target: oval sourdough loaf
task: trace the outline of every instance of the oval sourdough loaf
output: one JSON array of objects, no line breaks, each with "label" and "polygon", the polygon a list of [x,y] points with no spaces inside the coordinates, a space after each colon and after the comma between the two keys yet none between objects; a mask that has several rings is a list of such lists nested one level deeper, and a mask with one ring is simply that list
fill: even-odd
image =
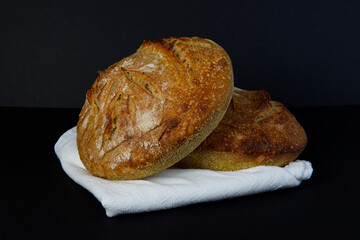
[{"label": "oval sourdough loaf", "polygon": [[176,165],[177,167],[188,168],[198,168],[225,171],[233,171],[262,165],[283,166],[296,159],[304,149],[307,143],[307,137],[305,131],[295,118],[286,108],[283,104],[275,101],[270,101],[270,95],[264,90],[250,91],[242,90],[235,88],[232,100],[228,109],[224,117],[218,126],[202,144],[195,150]]},{"label": "oval sourdough loaf", "polygon": [[173,165],[193,150],[213,131],[224,115],[230,102],[233,90],[233,73],[230,58],[221,47],[210,40],[194,37],[192,38],[170,38],[151,42],[146,40],[134,54],[109,67],[104,71],[100,71],[97,79],[87,94],[85,103],[80,113],[77,128],[77,144],[80,157],[86,169],[94,175],[105,178],[122,180],[142,178],[156,173]]}]

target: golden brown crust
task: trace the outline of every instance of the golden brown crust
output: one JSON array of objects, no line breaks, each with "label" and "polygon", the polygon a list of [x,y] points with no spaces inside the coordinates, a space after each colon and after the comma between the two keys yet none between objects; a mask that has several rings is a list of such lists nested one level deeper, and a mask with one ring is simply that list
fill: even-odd
[{"label": "golden brown crust", "polygon": [[207,169],[232,171],[262,165],[283,166],[296,159],[304,149],[307,143],[307,137],[305,131],[295,118],[286,108],[283,104],[275,101],[270,101],[270,95],[265,90],[251,91],[242,90],[235,88],[232,100],[228,109],[224,117],[218,126],[200,146],[175,166],[186,168],[202,168]]},{"label": "golden brown crust", "polygon": [[230,102],[233,88],[233,76],[231,62],[227,54],[221,47],[209,40],[193,37],[195,38],[170,38],[151,42],[147,41],[142,44],[136,53],[111,66],[104,71],[100,71],[97,79],[87,94],[85,103],[80,114],[77,126],[77,141],[80,158],[87,169],[94,175],[110,179],[136,179],[146,177],[164,169],[174,164],[198,146],[211,132],[221,120]]}]

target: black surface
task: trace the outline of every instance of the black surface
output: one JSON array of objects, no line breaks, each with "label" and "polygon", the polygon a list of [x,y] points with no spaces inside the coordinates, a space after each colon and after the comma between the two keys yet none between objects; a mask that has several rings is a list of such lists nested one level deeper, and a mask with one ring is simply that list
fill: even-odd
[{"label": "black surface", "polygon": [[76,124],[79,109],[6,108],[0,106],[1,146],[1,201],[1,222],[0,227],[1,239],[19,239],[20,237],[28,239],[154,239],[189,239],[210,237],[245,239],[249,238],[310,239],[321,239],[330,238],[349,239],[357,231],[359,211],[358,204],[360,199],[358,185],[360,134],[359,119],[360,105],[355,106],[295,108],[290,108],[307,132],[309,140],[307,147],[299,158],[311,161],[314,169],[312,178],[302,183],[299,187],[221,201],[197,204],[174,209],[137,214],[123,215],[107,219],[104,209],[94,196],[71,180],[63,171],[53,149],[55,143],[61,134]]},{"label": "black surface", "polygon": [[360,104],[360,70],[359,66],[360,58],[360,0],[321,1],[317,0],[307,1],[300,0],[270,1],[266,0],[198,1],[189,0],[173,1],[153,1],[117,0],[113,1],[97,0],[66,1],[50,0],[35,1],[2,0],[0,4],[0,69],[1,73],[0,106],[53,107],[81,107],[85,100],[85,94],[95,80],[97,70],[103,70],[112,64],[135,52],[143,40],[152,40],[172,36],[198,36],[211,39],[220,44],[229,54],[234,65],[235,86],[245,89],[252,90],[263,88],[268,90],[274,98],[289,106],[304,106]]}]

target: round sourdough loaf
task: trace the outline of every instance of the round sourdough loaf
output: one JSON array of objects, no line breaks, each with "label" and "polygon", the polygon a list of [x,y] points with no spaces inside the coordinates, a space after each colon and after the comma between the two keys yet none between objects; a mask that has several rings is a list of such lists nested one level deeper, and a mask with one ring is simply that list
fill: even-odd
[{"label": "round sourdough loaf", "polygon": [[195,150],[176,165],[177,167],[188,168],[197,168],[224,171],[233,171],[262,165],[283,166],[296,159],[304,149],[307,143],[307,137],[305,131],[295,118],[286,108],[283,104],[275,101],[270,101],[270,95],[265,90],[251,91],[242,90],[235,88],[232,100],[228,109],[224,117],[217,127],[203,143]]},{"label": "round sourdough loaf", "polygon": [[80,113],[77,128],[77,144],[80,158],[87,170],[94,175],[105,178],[123,180],[144,178],[171,166],[180,160],[192,151],[213,131],[224,115],[230,102],[233,90],[233,73],[230,58],[221,47],[210,40],[194,37],[192,38],[170,38],[151,42],[146,40],[134,54],[114,64],[104,71],[100,71],[95,83],[87,93],[85,103]]}]

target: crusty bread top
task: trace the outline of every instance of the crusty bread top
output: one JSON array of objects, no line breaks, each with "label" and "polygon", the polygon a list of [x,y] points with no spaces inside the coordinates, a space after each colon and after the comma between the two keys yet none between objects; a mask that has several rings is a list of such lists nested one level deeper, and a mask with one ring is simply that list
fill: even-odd
[{"label": "crusty bread top", "polygon": [[273,159],[283,154],[296,153],[295,157],[302,152],[307,143],[307,137],[305,131],[292,114],[287,109],[283,104],[275,101],[270,101],[270,96],[268,92],[264,90],[248,91],[235,88],[232,100],[224,117],[216,129],[210,135],[193,153],[198,153],[206,151],[223,152],[236,154],[244,159],[253,159],[243,156],[246,155],[255,158],[261,155],[268,159]]},{"label": "crusty bread top", "polygon": [[133,179],[145,177],[172,165],[194,149],[216,126],[223,116],[231,99],[233,87],[233,76],[230,58],[220,46],[209,40],[195,37],[191,38],[170,38],[151,42],[146,40],[134,54],[114,64],[104,71],[100,71],[98,77],[86,96],[86,100],[80,114],[77,126],[77,141],[80,157],[86,168],[94,175],[111,179]]}]

